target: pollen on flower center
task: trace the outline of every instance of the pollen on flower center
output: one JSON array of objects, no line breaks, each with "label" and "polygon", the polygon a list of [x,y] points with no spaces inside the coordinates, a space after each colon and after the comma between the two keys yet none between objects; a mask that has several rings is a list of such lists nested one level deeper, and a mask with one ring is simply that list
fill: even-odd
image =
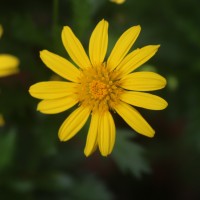
[{"label": "pollen on flower center", "polygon": [[83,70],[80,79],[80,86],[78,89],[78,94],[79,102],[83,105],[90,106],[93,111],[95,110],[99,110],[103,111],[108,110],[113,108],[119,100],[119,97],[123,90],[120,86],[118,80],[116,80],[116,72],[109,72],[106,67],[104,63],[100,66]]},{"label": "pollen on flower center", "polygon": [[99,100],[103,98],[104,97],[108,94],[108,90],[106,84],[105,84],[102,82],[98,80],[93,80],[89,85],[89,92],[92,96],[95,99],[99,99]]}]

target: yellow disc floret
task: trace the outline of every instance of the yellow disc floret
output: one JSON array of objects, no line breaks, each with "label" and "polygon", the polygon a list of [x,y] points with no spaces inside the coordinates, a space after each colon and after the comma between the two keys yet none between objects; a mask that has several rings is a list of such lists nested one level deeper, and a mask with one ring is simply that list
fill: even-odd
[{"label": "yellow disc floret", "polygon": [[115,79],[116,75],[116,71],[109,72],[106,68],[105,64],[101,65],[102,66],[87,69],[83,70],[81,75],[80,82],[80,88],[78,88],[78,92],[79,100],[80,103],[86,106],[90,106],[93,111],[105,111],[113,108],[113,107],[119,100],[119,96],[123,91],[123,90],[120,86],[118,81]]},{"label": "yellow disc floret", "polygon": [[90,83],[89,84],[89,92],[93,98],[98,100],[98,99],[100,100],[104,98],[106,94],[107,95],[108,94],[107,85],[104,83],[98,80],[94,80]]}]

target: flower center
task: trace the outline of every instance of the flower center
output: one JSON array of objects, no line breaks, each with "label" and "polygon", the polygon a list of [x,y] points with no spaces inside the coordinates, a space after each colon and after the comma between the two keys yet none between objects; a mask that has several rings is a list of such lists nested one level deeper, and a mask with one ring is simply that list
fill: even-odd
[{"label": "flower center", "polygon": [[78,89],[78,97],[80,104],[91,107],[92,111],[100,111],[102,112],[113,108],[119,101],[120,95],[123,91],[123,90],[120,86],[119,82],[116,78],[116,71],[109,72],[106,67],[104,63],[100,66],[83,70],[81,74],[80,81],[80,86]]},{"label": "flower center", "polygon": [[108,92],[106,84],[98,80],[94,80],[90,83],[89,84],[89,92],[92,96],[94,99],[98,99],[100,100],[108,94]]}]

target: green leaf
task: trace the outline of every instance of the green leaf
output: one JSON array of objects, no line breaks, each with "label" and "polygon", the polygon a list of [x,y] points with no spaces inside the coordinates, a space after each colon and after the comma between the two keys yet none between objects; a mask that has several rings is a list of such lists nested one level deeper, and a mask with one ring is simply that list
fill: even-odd
[{"label": "green leaf", "polygon": [[106,189],[104,184],[93,176],[86,176],[76,181],[70,189],[69,193],[70,199],[83,200],[109,200],[113,199],[112,196],[112,194]]},{"label": "green leaf", "polygon": [[15,147],[16,134],[15,130],[11,129],[10,131],[3,133],[0,134],[0,172],[9,167],[12,161],[13,156]]},{"label": "green leaf", "polygon": [[63,173],[59,171],[54,171],[46,173],[45,173],[41,176],[39,178],[36,183],[38,189],[47,191],[56,192],[65,192],[70,188],[74,181],[72,176],[69,175],[65,173]]},{"label": "green leaf", "polygon": [[120,169],[124,172],[129,171],[135,176],[138,178],[140,178],[142,173],[148,173],[150,172],[150,168],[148,163],[143,154],[145,152],[144,151],[143,147],[138,144],[137,144],[130,140],[131,136],[133,139],[133,132],[125,130],[120,130],[117,135],[116,142],[114,150],[112,154],[112,156]]},{"label": "green leaf", "polygon": [[14,179],[10,180],[9,185],[9,186],[12,191],[16,191],[18,193],[23,193],[21,194],[25,193],[30,192],[34,190],[34,184],[31,180],[25,179],[24,181],[21,177],[21,179]]}]

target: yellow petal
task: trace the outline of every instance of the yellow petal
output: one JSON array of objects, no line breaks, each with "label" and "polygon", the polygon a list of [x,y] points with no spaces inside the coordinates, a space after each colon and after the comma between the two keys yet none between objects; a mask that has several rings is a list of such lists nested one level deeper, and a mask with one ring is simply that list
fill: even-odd
[{"label": "yellow petal", "polygon": [[103,63],[106,53],[108,44],[108,22],[103,19],[97,25],[92,33],[91,38],[90,36],[89,49],[89,53],[91,62],[93,66],[98,66],[102,63]]},{"label": "yellow petal", "polygon": [[153,137],[155,133],[155,132],[152,128],[139,113],[138,111],[131,106],[125,103],[121,102],[115,107],[116,112],[122,117],[129,126],[137,132],[141,134],[149,137]]},{"label": "yellow petal", "polygon": [[99,127],[98,142],[100,151],[103,156],[106,156],[110,154],[111,153],[114,146],[115,140],[115,135],[116,133],[114,121],[112,117],[112,116],[108,110],[107,112],[103,113],[101,117],[100,118],[99,123]]},{"label": "yellow petal", "polygon": [[62,112],[70,108],[75,105],[78,101],[74,98],[70,96],[66,96],[68,97],[64,97],[56,99],[50,99],[46,100],[46,99],[41,101],[38,105],[37,108],[37,110],[45,114],[54,114]]},{"label": "yellow petal", "polygon": [[143,91],[149,91],[158,90],[164,88],[166,84],[166,79],[160,75],[156,73],[152,72],[136,72],[124,76],[120,81],[121,85],[121,87],[128,90]]},{"label": "yellow petal", "polygon": [[146,46],[140,49],[138,49],[132,52],[125,57],[122,62],[118,65],[117,70],[119,70],[120,74],[120,78],[121,77],[127,74],[128,74],[143,64],[151,58],[157,51],[160,45],[148,45],[150,46]]},{"label": "yellow petal", "polygon": [[128,91],[122,94],[121,93],[120,99],[125,102],[134,106],[136,106],[148,109],[157,110],[161,110],[166,108],[168,104],[167,103],[165,100],[158,96],[147,93],[141,92],[136,92]]},{"label": "yellow petal", "polygon": [[79,67],[83,69],[86,68],[91,67],[91,64],[89,59],[82,45],[78,39],[74,34],[70,28],[71,27],[66,26],[63,28],[62,35],[62,40],[65,48],[68,53],[72,59]]},{"label": "yellow petal", "polygon": [[70,139],[83,127],[87,120],[90,114],[91,110],[89,108],[81,106],[71,113],[68,117],[63,123],[60,128],[59,131],[58,136],[59,134],[59,139],[62,141],[66,141]]},{"label": "yellow petal", "polygon": [[99,115],[95,113],[92,113],[91,123],[90,124],[89,131],[87,137],[86,145],[84,151],[85,155],[88,156],[90,155],[96,150],[98,142],[97,144],[97,140],[98,133],[99,121]]},{"label": "yellow petal", "polygon": [[31,95],[32,96],[39,99],[54,99],[63,97],[72,95],[75,93],[77,85],[76,83],[67,82],[59,81],[49,81],[45,82],[40,82],[35,84],[30,87],[29,92]]},{"label": "yellow petal", "polygon": [[3,28],[0,24],[0,39],[3,33]]},{"label": "yellow petal", "polygon": [[74,82],[78,82],[79,74],[80,76],[80,71],[72,64],[67,60],[62,57],[59,56],[49,51],[45,50],[44,50],[40,52],[40,56],[45,65],[53,71],[62,77],[66,79]]},{"label": "yellow petal", "polygon": [[18,58],[14,56],[6,54],[1,54],[0,57],[0,77],[2,77],[17,73],[19,70],[18,68],[19,62]]},{"label": "yellow petal", "polygon": [[126,55],[130,49],[137,38],[140,32],[141,28],[139,25],[138,26],[134,26],[130,28],[122,34],[120,38],[119,38],[112,51],[109,57],[107,62],[107,66],[110,71],[114,70],[117,66],[122,60]]}]

